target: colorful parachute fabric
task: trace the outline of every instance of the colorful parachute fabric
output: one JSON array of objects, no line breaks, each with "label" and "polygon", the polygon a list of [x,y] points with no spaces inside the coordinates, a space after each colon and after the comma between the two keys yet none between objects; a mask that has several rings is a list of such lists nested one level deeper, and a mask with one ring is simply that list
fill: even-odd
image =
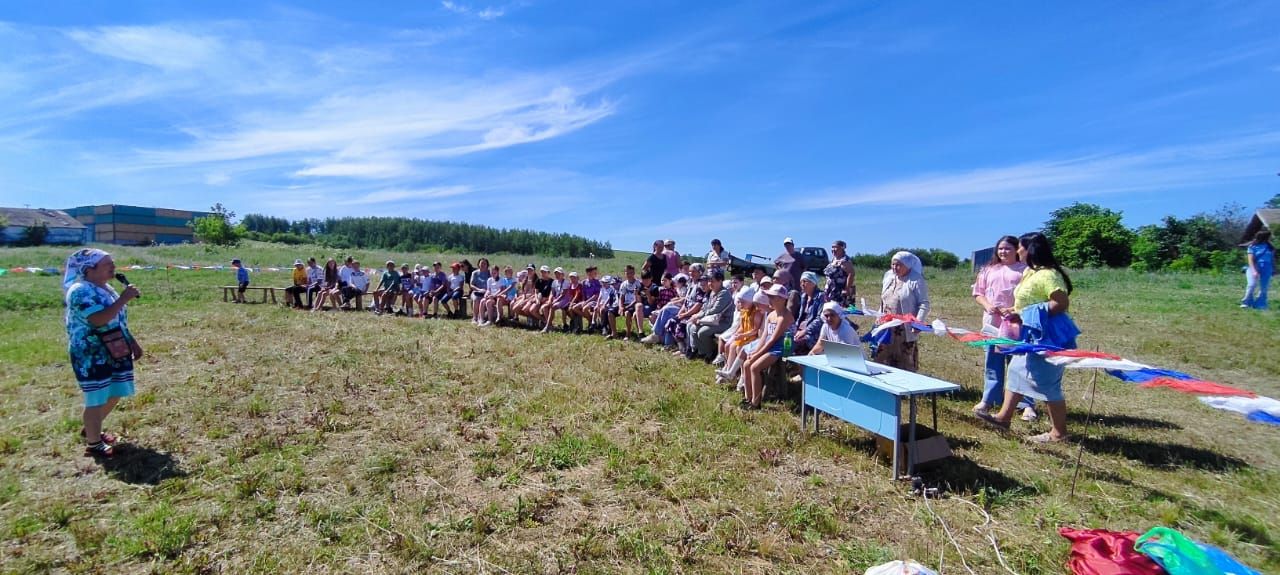
[{"label": "colorful parachute fabric", "polygon": [[1260,575],[1258,572],[1242,564],[1221,549],[1195,541],[1175,530],[1157,525],[1137,539],[1135,546],[1136,550],[1150,557],[1170,575]]},{"label": "colorful parachute fabric", "polygon": [[1158,377],[1140,384],[1141,387],[1163,387],[1189,394],[1219,396],[1241,396],[1253,398],[1257,397],[1256,393],[1213,382],[1193,379],[1180,379],[1168,377]]},{"label": "colorful parachute fabric", "polygon": [[1078,575],[1160,575],[1164,573],[1163,569],[1147,556],[1135,550],[1134,545],[1139,536],[1138,532],[1116,532],[1103,529],[1080,530],[1064,527],[1059,529],[1059,534],[1072,542],[1068,564],[1073,574]]}]

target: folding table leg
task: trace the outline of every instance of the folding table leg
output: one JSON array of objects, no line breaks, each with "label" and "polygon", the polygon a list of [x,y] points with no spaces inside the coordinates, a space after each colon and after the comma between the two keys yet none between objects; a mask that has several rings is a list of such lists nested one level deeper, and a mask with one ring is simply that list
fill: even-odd
[{"label": "folding table leg", "polygon": [[933,428],[935,432],[939,432],[938,424],[937,419],[937,393],[930,395],[932,406],[933,424]]},{"label": "folding table leg", "polygon": [[908,468],[907,472],[908,476],[913,476],[914,472],[914,467],[917,455],[916,450],[916,432],[917,410],[917,403],[915,394],[909,397],[910,407],[910,411],[908,459]]}]

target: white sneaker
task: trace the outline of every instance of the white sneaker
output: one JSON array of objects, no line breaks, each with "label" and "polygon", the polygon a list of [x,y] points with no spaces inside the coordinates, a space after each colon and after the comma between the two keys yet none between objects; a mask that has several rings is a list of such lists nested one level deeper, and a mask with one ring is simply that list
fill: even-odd
[{"label": "white sneaker", "polygon": [[1029,407],[1024,409],[1021,418],[1023,421],[1032,422],[1036,421],[1038,419],[1038,415],[1034,408]]},{"label": "white sneaker", "polygon": [[490,322],[486,321],[483,321],[477,324],[480,327],[486,327],[490,325]]},{"label": "white sneaker", "polygon": [[650,344],[655,344],[659,342],[657,334],[651,334],[641,339],[641,343]]},{"label": "white sneaker", "polygon": [[1241,303],[1239,306],[1240,308],[1247,309],[1249,306],[1246,304]]},{"label": "white sneaker", "polygon": [[722,354],[718,354],[711,363],[714,366],[723,366],[726,360],[725,356]]}]

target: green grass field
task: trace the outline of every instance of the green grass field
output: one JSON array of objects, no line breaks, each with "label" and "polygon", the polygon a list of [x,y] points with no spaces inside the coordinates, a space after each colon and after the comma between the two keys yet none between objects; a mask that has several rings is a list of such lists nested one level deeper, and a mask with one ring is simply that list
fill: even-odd
[{"label": "green grass field", "polygon": [[[407,573],[852,573],[893,558],[911,558],[949,573],[1002,573],[988,534],[1017,574],[1064,573],[1068,545],[1056,532],[1059,525],[1136,531],[1164,524],[1221,547],[1264,572],[1280,572],[1280,430],[1202,406],[1192,395],[1138,388],[1103,375],[1089,398],[1089,372],[1069,372],[1067,385],[1074,444],[1034,448],[975,424],[968,413],[981,388],[981,354],[942,337],[922,340],[921,371],[963,385],[963,391],[940,401],[940,425],[957,456],[927,476],[951,497],[926,504],[890,479],[869,435],[847,425],[828,425],[819,436],[802,435],[792,403],[771,403],[761,412],[740,412],[736,394],[713,384],[711,368],[632,343],[510,329],[479,329],[464,321],[403,319],[362,313],[302,313],[271,305],[228,305],[213,286],[230,283],[230,271],[130,272],[145,296],[130,306],[131,324],[148,353],[138,367],[138,391],[107,422],[131,444],[118,459],[101,464],[80,455],[80,396],[67,364],[58,278],[17,273],[0,278],[0,571],[96,573]],[[1280,318],[1237,309],[1241,277],[1080,271],[1071,307],[1086,346],[1280,398]],[[296,256],[325,255],[321,249],[248,243],[232,251],[198,247],[112,248],[120,264],[216,264],[238,255],[254,266],[288,265]],[[936,315],[975,328],[980,314],[969,296],[970,274],[928,272]],[[0,249],[0,267],[62,264],[66,248]],[[453,260],[457,255],[357,252],[363,262]],[[859,270],[859,293],[877,294],[880,270]],[[1085,449],[1076,496],[1068,495],[1078,446]],[[640,255],[596,262],[609,274]],[[254,282],[285,286],[289,275],[263,273]],[[1017,422],[1016,434],[1038,433],[1048,425]],[[496,256],[497,263],[525,264],[530,256]],[[994,522],[985,526],[983,516],[961,498],[989,511]],[[1096,416],[1086,435],[1084,426],[1090,398]],[[582,260],[545,262],[583,268]]]}]

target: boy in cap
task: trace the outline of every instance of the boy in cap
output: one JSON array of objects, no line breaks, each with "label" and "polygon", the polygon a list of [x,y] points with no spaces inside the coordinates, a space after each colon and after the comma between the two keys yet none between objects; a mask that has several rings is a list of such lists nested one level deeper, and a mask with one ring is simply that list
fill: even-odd
[{"label": "boy in cap", "polygon": [[601,281],[601,285],[593,313],[593,325],[599,326],[602,334],[608,339],[612,339],[616,326],[616,314],[617,300],[616,279],[610,275],[606,275]]},{"label": "boy in cap", "polygon": [[373,310],[375,314],[381,315],[384,310],[391,310],[396,295],[401,285],[400,275],[396,270],[395,262],[388,260],[385,265],[385,271],[381,274],[378,288],[375,292],[374,297],[374,301],[375,305]]}]

